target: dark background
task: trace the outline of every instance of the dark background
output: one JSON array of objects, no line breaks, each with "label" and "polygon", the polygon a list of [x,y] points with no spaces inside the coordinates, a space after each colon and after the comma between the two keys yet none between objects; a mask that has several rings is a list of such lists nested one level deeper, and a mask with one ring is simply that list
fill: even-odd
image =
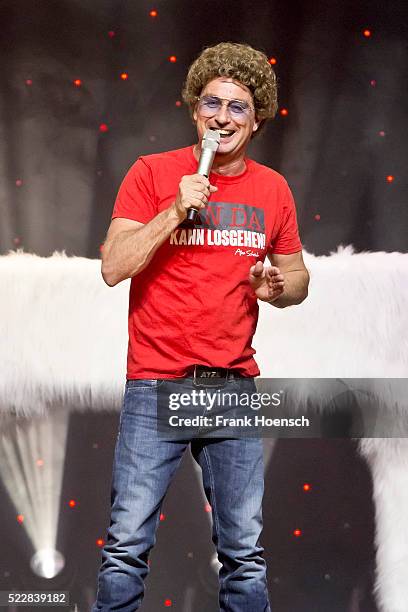
[{"label": "dark background", "polygon": [[[159,0],[155,2],[120,0],[17,0],[1,2],[0,159],[0,254],[16,247],[45,256],[62,249],[69,254],[98,258],[119,183],[136,156],[192,144],[196,136],[185,106],[176,106],[188,66],[204,46],[228,40],[249,43],[276,58],[280,109],[287,109],[288,115],[279,114],[251,144],[251,156],[284,174],[294,193],[304,248],[316,254],[327,254],[341,244],[352,244],[356,250],[407,251],[407,213],[408,109],[406,76],[408,72],[407,33],[407,2],[353,1],[215,1]],[[279,440],[267,470],[264,544],[267,550],[271,598],[277,612],[370,612],[376,609],[371,596],[374,556],[371,478],[352,441],[334,440]],[[68,560],[65,572],[46,588],[67,588],[80,610],[87,610],[93,598],[100,555],[95,539],[104,537],[109,518],[109,482],[118,416],[89,414],[71,415],[60,513],[59,548]],[[216,609],[216,581],[208,566],[212,552],[207,518],[188,454],[165,503],[166,520],[161,523],[144,610],[154,612],[164,608],[164,600],[171,597],[174,610],[208,612]],[[2,489],[0,588],[42,588],[28,568],[30,547],[6,493]],[[72,495],[81,500],[74,512],[66,504]],[[304,494],[302,482],[312,482],[312,492]],[[304,531],[302,538],[292,537],[297,525]],[[158,17],[148,15],[155,8]]]},{"label": "dark background", "polygon": [[[403,0],[384,3],[378,0],[277,2],[262,0],[250,4],[247,0],[194,2],[183,0],[134,1],[118,0],[40,0],[6,0],[0,4],[2,78],[0,115],[2,175],[0,191],[0,253],[19,246],[43,256],[64,248],[69,254],[97,257],[109,223],[114,197],[126,171],[139,155],[193,144],[196,135],[185,106],[176,106],[188,66],[204,46],[227,40],[249,43],[276,58],[280,109],[287,108],[287,116],[279,115],[252,144],[252,157],[284,173],[296,198],[302,239],[307,250],[316,254],[328,253],[340,244],[353,244],[356,250],[406,250],[408,217],[406,200],[408,149],[407,29],[408,5]],[[149,17],[150,9],[157,9],[157,18]],[[105,124],[109,131],[99,132],[100,124]],[[83,82],[79,88],[73,84],[75,78]],[[368,38],[362,34],[366,28],[372,33]],[[123,71],[129,75],[125,82],[120,76]],[[177,62],[168,61],[175,54]]]}]

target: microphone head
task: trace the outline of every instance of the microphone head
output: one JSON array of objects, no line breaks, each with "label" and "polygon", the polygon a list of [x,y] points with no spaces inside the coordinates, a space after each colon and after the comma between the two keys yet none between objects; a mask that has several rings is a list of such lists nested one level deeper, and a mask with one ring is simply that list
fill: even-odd
[{"label": "microphone head", "polygon": [[203,137],[202,142],[202,148],[209,149],[213,151],[217,151],[221,138],[219,130],[213,129],[207,129]]}]

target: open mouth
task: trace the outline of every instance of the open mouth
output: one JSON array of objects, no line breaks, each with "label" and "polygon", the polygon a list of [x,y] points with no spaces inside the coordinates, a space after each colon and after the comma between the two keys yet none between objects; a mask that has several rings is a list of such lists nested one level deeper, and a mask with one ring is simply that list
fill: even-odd
[{"label": "open mouth", "polygon": [[236,132],[233,130],[219,130],[219,131],[221,138],[221,139],[225,139],[230,137]]}]

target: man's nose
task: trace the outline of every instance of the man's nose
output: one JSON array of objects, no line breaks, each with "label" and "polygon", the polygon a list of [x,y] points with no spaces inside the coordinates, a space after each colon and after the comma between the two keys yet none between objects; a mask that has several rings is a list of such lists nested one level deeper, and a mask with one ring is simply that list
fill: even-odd
[{"label": "man's nose", "polygon": [[230,115],[228,109],[228,103],[227,101],[223,101],[221,107],[217,112],[215,116],[215,118],[218,123],[223,125],[228,123],[230,120]]}]

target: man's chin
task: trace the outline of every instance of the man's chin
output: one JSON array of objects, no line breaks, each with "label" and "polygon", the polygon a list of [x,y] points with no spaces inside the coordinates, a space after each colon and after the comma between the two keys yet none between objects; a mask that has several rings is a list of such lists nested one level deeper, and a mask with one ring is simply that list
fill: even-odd
[{"label": "man's chin", "polygon": [[222,139],[218,148],[217,153],[224,154],[228,153],[229,154],[234,153],[237,149],[236,143],[233,142],[232,139],[227,140],[229,141],[223,142]]}]

